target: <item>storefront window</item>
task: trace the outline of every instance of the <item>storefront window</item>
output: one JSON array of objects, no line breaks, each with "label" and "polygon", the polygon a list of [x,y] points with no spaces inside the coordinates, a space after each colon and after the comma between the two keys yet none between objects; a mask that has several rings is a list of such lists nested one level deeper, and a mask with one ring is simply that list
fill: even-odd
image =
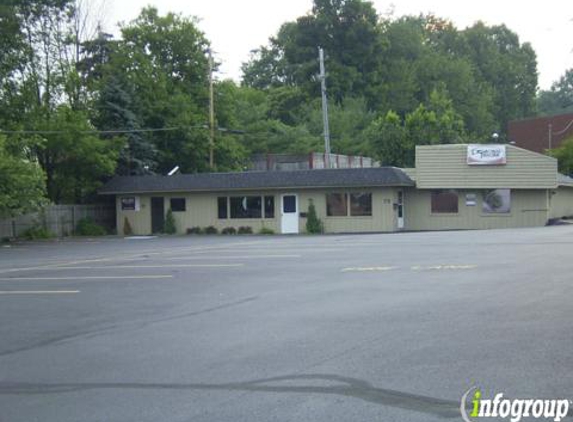
[{"label": "storefront window", "polygon": [[231,218],[262,218],[262,200],[261,196],[243,196],[241,197],[230,197],[230,210]]},{"label": "storefront window", "polygon": [[347,193],[330,193],[326,195],[327,216],[348,216],[347,207]]},{"label": "storefront window", "polygon": [[372,193],[350,193],[350,212],[351,216],[372,216]]},{"label": "storefront window", "polygon": [[438,191],[433,191],[431,197],[431,213],[458,213],[458,193],[453,190],[442,190]]},{"label": "storefront window", "polygon": [[494,190],[485,191],[483,195],[482,210],[483,212],[488,214],[497,213],[509,213],[511,209],[511,194],[510,189],[496,189]]}]

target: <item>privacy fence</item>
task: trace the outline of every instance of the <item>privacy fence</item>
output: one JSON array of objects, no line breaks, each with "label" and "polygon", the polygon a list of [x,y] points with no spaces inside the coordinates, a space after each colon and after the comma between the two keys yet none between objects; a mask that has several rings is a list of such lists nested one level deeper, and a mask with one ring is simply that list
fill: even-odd
[{"label": "privacy fence", "polygon": [[37,212],[19,216],[12,218],[0,220],[0,238],[13,238],[22,236],[29,229],[35,227],[44,227],[52,234],[59,237],[73,235],[77,224],[81,219],[89,217],[98,224],[104,227],[112,233],[115,229],[115,207],[112,205],[53,205],[48,206]]}]

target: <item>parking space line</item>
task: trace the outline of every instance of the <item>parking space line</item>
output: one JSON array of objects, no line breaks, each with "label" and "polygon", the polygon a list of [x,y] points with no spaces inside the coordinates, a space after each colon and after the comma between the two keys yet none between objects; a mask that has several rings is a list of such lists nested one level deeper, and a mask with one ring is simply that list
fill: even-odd
[{"label": "parking space line", "polygon": [[42,270],[48,270],[52,271],[59,270],[93,270],[122,269],[142,269],[165,268],[200,268],[237,267],[241,267],[245,265],[243,263],[223,264],[216,264],[167,264],[159,265],[161,264],[153,265],[117,265],[95,266],[77,266],[55,267],[45,268]]},{"label": "parking space line", "polygon": [[289,254],[285,254],[281,255],[277,254],[278,255],[232,255],[210,256],[196,256],[198,255],[190,256],[173,257],[165,258],[155,258],[162,261],[165,260],[171,261],[172,260],[202,260],[200,259],[209,260],[213,260],[236,259],[253,259],[280,258],[300,258],[302,255]]},{"label": "parking space line", "polygon": [[477,268],[477,265],[434,265],[432,266],[413,266],[412,265],[411,270],[415,271],[432,270],[462,270],[473,269]]},{"label": "parking space line", "polygon": [[341,272],[366,272],[385,271],[389,271],[397,268],[398,267],[388,266],[376,266],[372,267],[349,267],[341,269]]},{"label": "parking space line", "polygon": [[405,267],[403,268],[395,266],[382,266],[360,267],[347,267],[340,270],[342,272],[366,272],[387,271],[399,269],[408,269],[412,271],[428,271],[451,270],[469,270],[474,269],[478,267],[477,265],[458,265],[454,264],[452,265],[439,265],[417,266]]},{"label": "parking space line", "polygon": [[[155,250],[151,251],[140,251],[136,253],[119,255],[109,257],[93,258],[70,261],[58,262],[51,264],[29,267],[20,267],[4,269],[0,269],[0,274],[24,271],[49,269],[55,267],[62,267],[80,264],[87,264],[101,262],[106,262],[136,260],[144,260],[148,256],[165,255],[171,253],[187,252],[196,254],[203,253],[211,253],[218,250],[233,249],[228,252],[236,252],[237,247],[243,247],[253,245],[263,245],[269,242],[263,241],[244,241],[246,242],[229,243],[212,246],[205,246],[181,247],[166,249],[159,252]],[[269,251],[266,247],[263,251]]]},{"label": "parking space line", "polygon": [[173,278],[173,275],[126,275],[124,276],[84,276],[68,277],[70,276],[62,277],[6,277],[0,278],[0,281],[43,281],[41,280],[49,281],[72,280],[86,280],[109,279],[160,279]]},{"label": "parking space line", "polygon": [[204,251],[195,251],[191,253],[196,256],[203,256],[209,254],[220,254],[222,257],[226,254],[246,254],[267,253],[271,250],[281,254],[294,254],[298,253],[311,254],[315,253],[318,254],[328,252],[345,252],[349,248],[337,248],[319,247],[315,248],[303,247],[269,247],[267,248],[251,248],[240,250],[227,249]]},{"label": "parking space line", "polygon": [[0,291],[0,295],[43,295],[64,294],[76,294],[81,292],[78,290],[55,290],[53,291]]}]

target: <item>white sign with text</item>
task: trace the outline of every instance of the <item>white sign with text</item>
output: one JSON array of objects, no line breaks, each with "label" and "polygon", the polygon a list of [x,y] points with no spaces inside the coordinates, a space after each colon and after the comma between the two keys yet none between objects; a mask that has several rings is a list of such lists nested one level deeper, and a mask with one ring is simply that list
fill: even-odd
[{"label": "white sign with text", "polygon": [[506,152],[506,145],[493,145],[474,144],[468,145],[467,154],[467,165],[503,165],[507,163]]}]

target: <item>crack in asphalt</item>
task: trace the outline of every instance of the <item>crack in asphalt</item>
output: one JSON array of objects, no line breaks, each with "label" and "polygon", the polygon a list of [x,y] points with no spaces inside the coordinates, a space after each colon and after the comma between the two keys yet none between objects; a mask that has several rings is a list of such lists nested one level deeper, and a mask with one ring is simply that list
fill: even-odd
[{"label": "crack in asphalt", "polygon": [[[376,387],[364,380],[331,374],[300,374],[259,379],[243,382],[221,383],[109,383],[102,382],[82,383],[35,383],[13,382],[0,382],[0,395],[29,395],[60,394],[102,389],[161,390],[199,391],[210,390],[255,392],[261,392],[282,394],[297,393],[335,395],[358,399],[379,405],[392,407],[429,414],[447,419],[460,417],[459,407],[461,402]],[[337,383],[337,385],[305,385],[300,381],[317,380],[327,383]],[[288,381],[300,383],[293,385],[279,385]]]},{"label": "crack in asphalt", "polygon": [[195,311],[171,315],[143,321],[139,321],[122,324],[114,324],[93,330],[81,331],[69,334],[58,336],[23,346],[15,348],[0,351],[0,357],[57,344],[63,344],[78,339],[88,339],[112,332],[138,330],[155,324],[187,318],[217,311],[240,305],[257,300],[260,296],[252,296],[243,299]]}]

